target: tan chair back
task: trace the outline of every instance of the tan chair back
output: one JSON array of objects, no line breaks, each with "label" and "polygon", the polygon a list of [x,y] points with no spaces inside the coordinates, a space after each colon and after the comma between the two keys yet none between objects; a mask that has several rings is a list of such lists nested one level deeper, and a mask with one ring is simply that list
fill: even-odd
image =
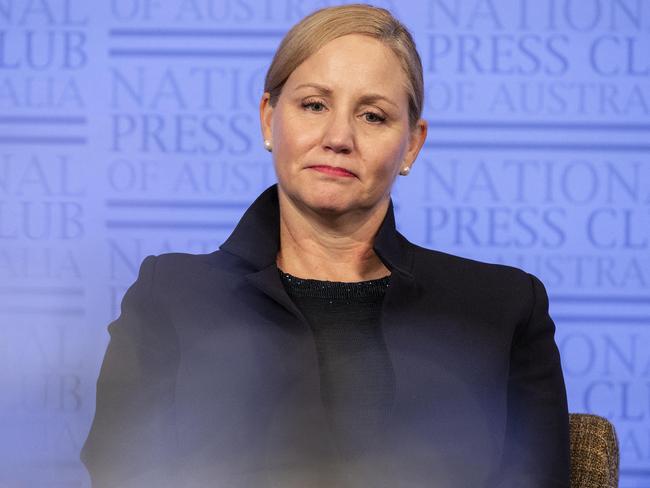
[{"label": "tan chair back", "polygon": [[614,426],[606,419],[597,415],[572,413],[569,415],[570,425],[571,488],[618,488],[619,466],[619,448]]}]

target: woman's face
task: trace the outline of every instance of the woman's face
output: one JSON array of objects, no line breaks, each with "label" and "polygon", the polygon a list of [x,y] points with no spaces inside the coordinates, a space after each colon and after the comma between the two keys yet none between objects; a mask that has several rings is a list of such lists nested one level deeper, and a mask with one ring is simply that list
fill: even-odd
[{"label": "woman's face", "polygon": [[298,66],[285,83],[275,107],[270,106],[268,92],[263,95],[260,108],[263,136],[272,142],[274,161],[280,190],[296,204],[316,211],[337,214],[376,209],[378,205],[387,204],[391,186],[401,169],[412,165],[426,137],[426,122],[420,120],[414,129],[409,126],[407,79],[394,52],[378,40],[367,36],[353,34],[340,37],[328,43]]}]

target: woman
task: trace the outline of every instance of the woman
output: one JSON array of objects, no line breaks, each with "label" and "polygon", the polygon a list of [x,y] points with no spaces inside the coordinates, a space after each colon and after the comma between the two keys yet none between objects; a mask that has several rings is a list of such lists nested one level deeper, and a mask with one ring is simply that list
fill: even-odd
[{"label": "woman", "polygon": [[414,246],[396,231],[389,190],[398,174],[407,176],[427,135],[426,122],[421,119],[423,87],[421,61],[408,31],[385,10],[356,5],[323,9],[300,21],[283,40],[268,71],[259,110],[265,147],[272,152],[278,182],[254,202],[220,250],[207,255],[169,254],[144,259],[137,280],[124,296],[121,316],[108,327],[111,337],[98,382],[96,416],[82,454],[96,487],[135,486],[315,487],[319,486],[568,487],[568,422],[564,384],[544,287],[537,279],[517,269],[471,261]]}]

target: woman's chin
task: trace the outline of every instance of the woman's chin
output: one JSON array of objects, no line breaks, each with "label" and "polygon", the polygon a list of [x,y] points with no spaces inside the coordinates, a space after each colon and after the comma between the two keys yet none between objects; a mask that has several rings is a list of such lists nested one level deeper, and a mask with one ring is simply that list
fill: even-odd
[{"label": "woman's chin", "polygon": [[346,194],[346,192],[340,192],[321,191],[317,192],[309,192],[303,200],[303,204],[310,209],[319,214],[333,216],[342,215],[359,209],[359,203],[354,195]]},{"label": "woman's chin", "polygon": [[362,211],[370,206],[361,198],[362,194],[359,189],[349,188],[342,188],[337,185],[306,185],[306,187],[287,192],[288,196],[299,206],[321,215],[335,217]]},{"label": "woman's chin", "polygon": [[330,199],[314,199],[311,201],[305,202],[308,207],[318,213],[325,215],[341,215],[355,210],[355,206],[348,202],[342,200]]}]

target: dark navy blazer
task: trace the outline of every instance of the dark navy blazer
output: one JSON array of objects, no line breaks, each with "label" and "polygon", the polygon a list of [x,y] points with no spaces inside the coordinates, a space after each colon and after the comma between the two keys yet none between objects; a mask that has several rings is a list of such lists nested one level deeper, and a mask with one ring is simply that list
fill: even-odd
[{"label": "dark navy blazer", "polygon": [[277,187],[273,185],[254,202],[220,250],[204,255],[173,253],[145,258],[137,279],[124,296],[120,317],[109,325],[110,340],[98,381],[95,419],[81,454],[95,487],[349,487],[510,487],[543,488],[568,487],[568,420],[565,388],[545,289],[537,278],[515,268],[478,262],[414,246],[396,231],[392,203],[375,239],[375,252],[392,273],[381,311],[381,328],[394,370],[396,388],[394,404],[379,443],[364,455],[352,460],[341,455],[329,427],[320,396],[317,357],[312,332],[282,286],[275,262],[279,244],[279,215]]}]

